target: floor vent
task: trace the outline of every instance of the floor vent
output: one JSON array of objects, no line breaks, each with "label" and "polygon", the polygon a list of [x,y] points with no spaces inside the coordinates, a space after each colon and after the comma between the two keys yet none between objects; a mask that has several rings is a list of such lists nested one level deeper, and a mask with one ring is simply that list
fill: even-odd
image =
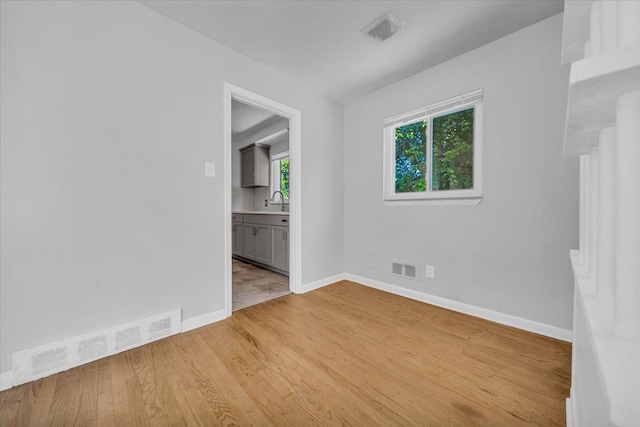
[{"label": "floor vent", "polygon": [[413,264],[408,263],[401,261],[392,261],[391,272],[392,275],[398,276],[411,279],[416,280],[418,279],[417,274],[417,266]]},{"label": "floor vent", "polygon": [[181,332],[181,309],[172,311],[127,324],[88,334],[14,353],[12,361],[14,372],[14,386],[59,372],[163,338]]}]

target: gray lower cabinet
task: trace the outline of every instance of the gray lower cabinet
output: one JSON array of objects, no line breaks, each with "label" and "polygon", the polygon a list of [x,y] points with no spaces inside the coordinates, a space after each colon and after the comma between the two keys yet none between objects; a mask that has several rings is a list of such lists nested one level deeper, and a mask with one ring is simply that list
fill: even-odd
[{"label": "gray lower cabinet", "polygon": [[237,255],[242,256],[243,254],[243,226],[242,222],[232,222],[232,251],[233,255]]},{"label": "gray lower cabinet", "polygon": [[242,256],[248,259],[252,260],[256,260],[257,250],[257,226],[252,224],[243,224],[242,230],[243,234],[243,251]]},{"label": "gray lower cabinet", "polygon": [[272,215],[240,214],[234,214],[232,221],[232,251],[233,255],[240,256],[247,260],[256,262],[280,272],[289,272],[289,237],[288,216],[276,214]]},{"label": "gray lower cabinet", "polygon": [[256,260],[264,264],[271,265],[271,226],[262,224],[260,225],[256,225],[257,229],[256,250]]},{"label": "gray lower cabinet", "polygon": [[285,271],[289,271],[289,228],[280,226],[271,226],[272,266]]},{"label": "gray lower cabinet", "polygon": [[241,255],[245,258],[267,264],[271,264],[271,246],[270,225],[266,224],[248,224],[244,223],[242,228],[243,236],[243,251]]}]

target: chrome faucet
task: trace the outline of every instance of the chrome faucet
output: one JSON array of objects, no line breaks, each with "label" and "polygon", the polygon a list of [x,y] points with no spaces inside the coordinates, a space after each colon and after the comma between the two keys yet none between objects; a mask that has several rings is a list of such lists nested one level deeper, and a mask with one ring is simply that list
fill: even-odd
[{"label": "chrome faucet", "polygon": [[281,199],[281,212],[286,212],[286,207],[283,193],[281,191],[277,190],[275,191],[274,191],[271,197],[271,202],[273,202],[275,201],[275,197],[279,192]]}]

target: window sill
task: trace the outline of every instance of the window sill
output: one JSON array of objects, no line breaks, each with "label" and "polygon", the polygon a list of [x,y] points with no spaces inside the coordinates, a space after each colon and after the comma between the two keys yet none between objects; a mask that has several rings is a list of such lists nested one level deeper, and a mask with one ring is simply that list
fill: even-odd
[{"label": "window sill", "polygon": [[383,202],[385,206],[422,206],[426,205],[439,206],[437,205],[444,206],[448,205],[452,206],[457,205],[478,205],[484,199],[481,197],[468,198],[443,198],[439,199],[435,198],[427,199],[384,200]]}]

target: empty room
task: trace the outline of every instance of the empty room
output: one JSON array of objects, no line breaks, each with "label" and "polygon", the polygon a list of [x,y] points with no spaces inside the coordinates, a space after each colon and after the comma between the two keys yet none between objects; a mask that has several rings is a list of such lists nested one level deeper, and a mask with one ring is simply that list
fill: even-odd
[{"label": "empty room", "polygon": [[0,0],[0,426],[305,426],[639,426],[640,419],[640,0],[213,1],[169,0],[40,1]]}]

